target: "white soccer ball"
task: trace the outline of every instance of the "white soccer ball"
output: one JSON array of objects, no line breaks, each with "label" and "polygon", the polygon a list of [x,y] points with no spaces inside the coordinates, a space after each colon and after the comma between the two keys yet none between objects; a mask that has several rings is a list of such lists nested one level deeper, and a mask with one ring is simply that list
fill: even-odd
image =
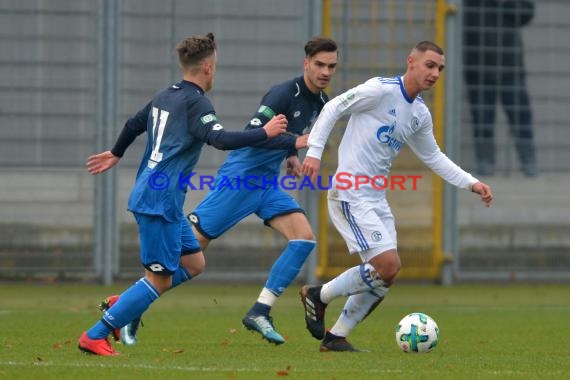
[{"label": "white soccer ball", "polygon": [[399,322],[396,328],[396,342],[400,348],[405,352],[411,352],[424,353],[429,352],[437,346],[439,335],[439,329],[436,323],[432,318],[425,314],[416,312],[407,315]]}]

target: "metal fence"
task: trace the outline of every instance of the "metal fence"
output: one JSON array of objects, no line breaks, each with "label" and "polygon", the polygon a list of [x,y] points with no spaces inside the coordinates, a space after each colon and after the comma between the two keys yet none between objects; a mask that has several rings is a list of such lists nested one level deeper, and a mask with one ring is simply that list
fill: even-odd
[{"label": "metal fence", "polygon": [[[154,93],[180,78],[174,48],[176,42],[189,35],[214,32],[218,43],[218,66],[215,90],[209,94],[225,127],[232,130],[242,129],[269,86],[302,73],[303,45],[311,35],[318,34],[320,14],[318,4],[302,1],[194,1],[172,0],[165,1],[69,0],[53,1],[24,0],[0,2],[0,124],[0,172],[4,179],[0,185],[1,234],[0,253],[0,276],[23,278],[40,275],[61,277],[102,278],[108,284],[113,278],[137,276],[142,272],[138,258],[138,234],[133,218],[126,210],[126,202],[145,141],[142,137],[132,146],[114,171],[94,178],[85,171],[84,162],[88,155],[110,148],[124,121],[150,100]],[[248,220],[209,248],[208,276],[247,278],[263,276],[285,242],[257,220]],[[227,153],[205,148],[197,170],[210,175],[221,164]],[[203,196],[204,192],[189,194],[185,209],[189,212]]]},{"label": "metal fence", "polygon": [[566,232],[569,224],[570,204],[566,189],[570,184],[569,115],[567,111],[570,70],[565,63],[570,57],[569,44],[570,24],[566,15],[570,10],[570,3],[562,0],[534,1],[465,1],[453,27],[462,38],[457,41],[462,53],[462,69],[456,75],[456,93],[461,94],[463,102],[457,106],[461,111],[456,118],[461,126],[454,140],[458,162],[495,187],[496,202],[492,209],[485,210],[468,200],[470,194],[459,193],[455,269],[456,277],[461,279],[540,280],[570,280],[570,241]]},{"label": "metal fence", "polygon": [[[413,43],[423,39],[438,39],[434,20],[444,11],[446,20],[445,41],[447,68],[439,86],[445,89],[445,121],[435,119],[435,134],[446,128],[439,143],[451,158],[494,188],[496,199],[492,209],[485,209],[473,194],[446,187],[441,205],[433,202],[438,198],[429,180],[423,190],[412,194],[391,193],[389,197],[397,221],[399,248],[403,263],[402,276],[410,266],[415,269],[412,276],[430,278],[434,263],[434,248],[437,255],[437,239],[441,237],[443,254],[452,260],[451,271],[441,272],[445,282],[471,280],[570,280],[570,242],[566,234],[570,202],[565,190],[570,183],[568,114],[565,110],[570,71],[564,64],[570,51],[566,42],[570,34],[570,24],[564,15],[570,10],[570,2],[556,0],[535,2],[478,0],[452,1],[338,1],[331,1],[331,32],[348,50],[341,67],[342,87],[349,88],[373,75],[388,76],[404,71],[404,57]],[[331,235],[322,242],[329,247],[321,274],[325,277],[344,266],[358,262],[358,258],[349,258],[343,243],[332,228],[320,230]],[[395,171],[410,170],[421,173],[426,167],[404,152],[395,164]],[[493,161],[493,167],[481,167],[485,160]],[[512,30],[514,21],[520,23],[516,32]],[[334,148],[330,167],[335,168]],[[432,111],[437,105],[428,97]],[[335,135],[338,141],[342,135],[342,130]]]},{"label": "metal fence", "polygon": [[[445,151],[466,169],[477,171],[471,106],[464,81],[464,52],[463,31],[473,28],[462,21],[467,4],[460,1],[409,0],[305,1],[252,0],[168,1],[7,0],[0,2],[0,174],[0,278],[28,278],[36,276],[111,279],[139,275],[137,231],[130,214],[124,208],[145,139],[130,147],[109,185],[101,184],[97,192],[94,179],[82,167],[87,156],[107,147],[104,140],[116,136],[124,120],[152,97],[153,93],[179,77],[172,47],[183,36],[215,32],[220,47],[216,88],[210,95],[226,127],[240,130],[269,86],[301,73],[302,47],[308,37],[321,31],[321,5],[330,3],[332,35],[341,44],[341,60],[330,96],[373,76],[402,73],[405,55],[415,41],[434,38],[433,23],[438,4],[454,5],[457,13],[447,13],[445,95]],[[563,0],[536,1],[534,17],[521,31],[538,176],[528,177],[521,172],[507,117],[498,103],[495,122],[496,172],[480,177],[495,187],[496,203],[490,210],[483,209],[471,193],[445,190],[445,210],[435,209],[430,198],[431,180],[426,179],[427,190],[416,200],[392,200],[399,226],[410,233],[399,234],[402,255],[432,247],[431,235],[425,233],[435,211],[445,213],[444,248],[454,257],[453,274],[457,280],[494,279],[568,279],[570,242],[565,232],[569,225],[570,205],[566,190],[570,184],[570,158],[567,104],[570,70],[564,63],[570,58],[568,14],[570,3]],[[245,221],[209,247],[207,276],[242,280],[262,277],[285,242],[254,218]],[[225,157],[225,153],[206,148],[197,169],[210,175]],[[108,256],[108,250],[94,245],[104,233],[116,235],[120,256]],[[395,170],[421,170],[421,163],[404,153]],[[191,194],[185,208],[190,212],[204,193]],[[305,204],[313,219],[319,204],[309,196]],[[116,203],[105,204],[104,190],[114,194],[113,186],[117,187]],[[116,47],[112,46],[111,25],[116,28]],[[102,233],[111,217],[118,224]],[[468,63],[478,73],[481,65]],[[481,113],[486,105],[474,105]],[[342,244],[338,253],[345,255]]]}]

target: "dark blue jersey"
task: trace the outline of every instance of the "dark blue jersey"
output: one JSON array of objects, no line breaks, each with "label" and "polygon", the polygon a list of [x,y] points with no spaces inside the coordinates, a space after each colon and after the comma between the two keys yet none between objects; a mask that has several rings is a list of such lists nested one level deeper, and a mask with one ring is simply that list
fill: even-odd
[{"label": "dark blue jersey", "polygon": [[[262,185],[262,177],[269,178],[279,175],[280,167],[283,160],[294,151],[296,136],[303,134],[313,123],[328,99],[327,95],[321,91],[317,94],[312,93],[307,87],[302,76],[274,86],[265,94],[257,111],[253,116],[246,128],[257,128],[264,125],[274,116],[278,114],[284,114],[288,119],[289,149],[277,149],[278,139],[268,140],[253,147],[247,147],[231,152],[219,170],[218,175],[235,178],[239,175],[243,181],[248,175],[247,181],[253,184]],[[285,138],[278,140],[281,145]]]},{"label": "dark blue jersey", "polygon": [[[208,143],[220,149],[233,149],[263,141],[268,137],[262,128],[246,132],[225,132],[217,119],[215,111],[210,101],[205,97],[202,89],[191,82],[182,81],[156,94],[152,101],[136,115],[128,121],[113,151],[124,152],[125,146],[120,146],[121,138],[125,135],[131,136],[142,133],[145,129],[147,133],[147,144],[128,203],[128,210],[138,213],[163,216],[168,222],[184,219],[183,206],[188,183],[183,180],[189,176],[198,160],[203,143]],[[128,137],[123,143],[130,143]]]}]

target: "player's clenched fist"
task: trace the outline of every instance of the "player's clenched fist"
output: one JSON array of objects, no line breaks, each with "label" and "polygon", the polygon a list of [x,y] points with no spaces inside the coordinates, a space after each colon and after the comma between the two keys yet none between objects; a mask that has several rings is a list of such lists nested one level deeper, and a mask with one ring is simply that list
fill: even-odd
[{"label": "player's clenched fist", "polygon": [[269,138],[275,137],[286,131],[287,125],[287,118],[281,114],[274,117],[265,124],[264,128]]}]

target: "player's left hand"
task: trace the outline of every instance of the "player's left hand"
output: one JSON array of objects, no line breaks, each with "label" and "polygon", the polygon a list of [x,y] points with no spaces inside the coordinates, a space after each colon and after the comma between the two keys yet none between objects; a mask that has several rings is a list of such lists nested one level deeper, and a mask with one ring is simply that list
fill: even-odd
[{"label": "player's left hand", "polygon": [[490,186],[486,184],[481,182],[476,182],[472,187],[472,191],[480,195],[480,196],[486,207],[490,207],[493,199],[492,191]]},{"label": "player's left hand", "polygon": [[268,138],[272,138],[278,136],[286,131],[287,125],[287,121],[286,116],[280,114],[275,116],[266,123],[263,128],[267,134]]},{"label": "player's left hand", "polygon": [[298,156],[294,155],[296,156],[291,156],[287,158],[286,163],[286,171],[288,175],[292,175],[296,177],[300,177],[302,168],[301,164],[299,160]]}]

